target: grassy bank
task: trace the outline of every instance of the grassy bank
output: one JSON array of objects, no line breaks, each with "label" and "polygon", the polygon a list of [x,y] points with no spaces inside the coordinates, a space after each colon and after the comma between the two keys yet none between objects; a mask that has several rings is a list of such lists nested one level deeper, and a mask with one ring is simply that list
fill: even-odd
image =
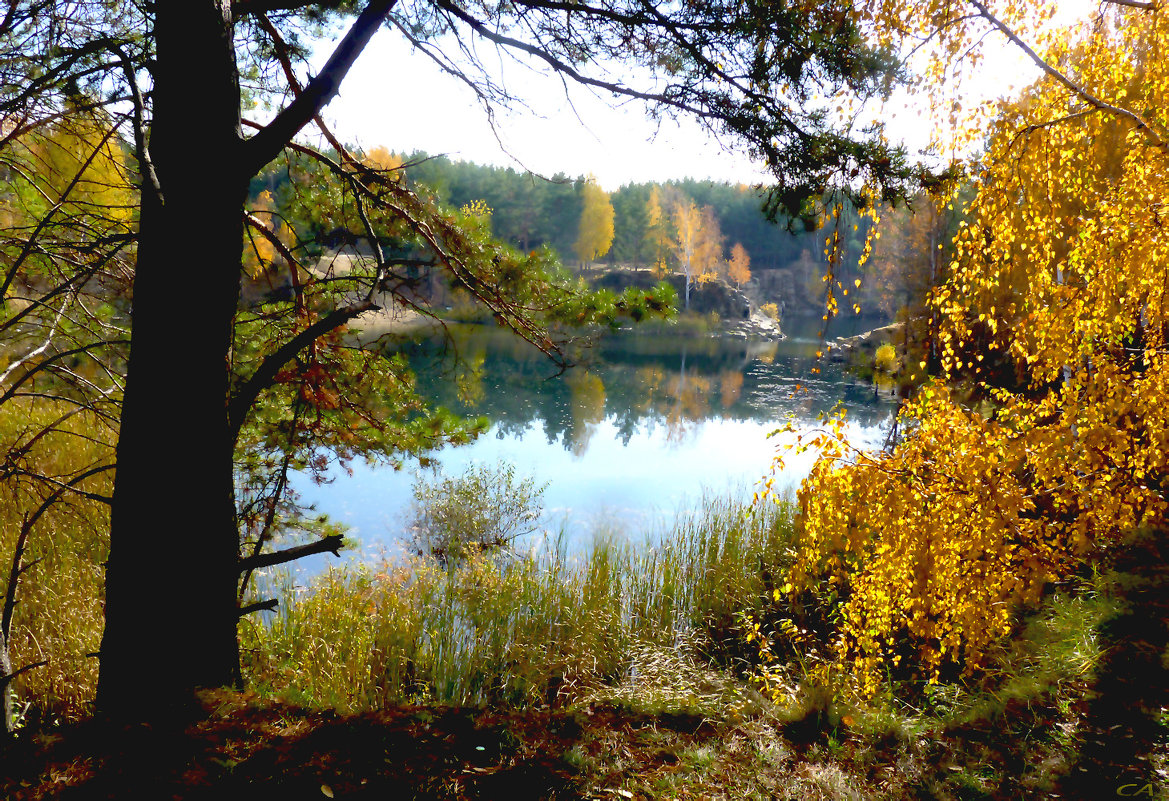
[{"label": "grassy bank", "polygon": [[[733,666],[743,647],[738,615],[766,603],[768,576],[780,571],[794,531],[791,505],[770,505],[757,510],[726,499],[708,499],[701,509],[681,519],[651,546],[602,537],[586,553],[570,558],[550,549],[519,557],[479,557],[446,569],[427,559],[329,570],[299,592],[286,583],[282,610],[266,624],[251,620],[243,629],[247,667],[255,685],[282,698],[349,711],[371,710],[410,700],[462,704],[563,705],[602,694],[668,692],[674,701],[699,700],[701,680],[690,665],[712,661]],[[674,672],[667,682],[661,671]]]},{"label": "grassy bank", "polygon": [[[207,693],[205,715],[175,739],[115,739],[89,718],[101,631],[101,581],[108,522],[101,502],[73,494],[31,527],[12,631],[14,664],[45,662],[13,683],[25,734],[0,754],[0,796],[50,798],[66,785],[91,789],[95,797],[116,797],[128,786],[155,788],[159,796],[198,797],[260,782],[306,794],[403,787],[418,797],[461,798],[507,791],[513,797],[740,798],[1111,798],[1120,791],[1165,799],[1169,767],[1169,546],[1163,533],[1137,538],[1107,564],[1051,590],[1041,605],[1018,617],[1016,629],[980,671],[937,684],[890,675],[876,698],[860,698],[782,623],[793,613],[775,597],[799,529],[791,503],[753,507],[716,497],[644,543],[599,535],[593,547],[571,557],[549,549],[518,556],[477,557],[448,568],[428,559],[345,566],[295,588],[286,574],[281,608],[270,620],[248,617],[240,628],[249,693]],[[64,478],[86,471],[110,455],[95,421],[72,417],[26,448],[32,433],[52,419],[44,408],[3,419],[3,443],[20,465],[3,484],[0,541],[8,565],[23,521],[46,495],[31,473]],[[838,600],[828,593],[812,598],[802,620],[830,624]],[[78,485],[97,495],[108,494],[108,473]]]},{"label": "grassy bank", "polygon": [[[689,658],[646,660],[637,649],[612,663],[627,665],[625,678],[595,684],[563,709],[542,704],[467,706],[386,702],[378,710],[343,716],[302,694],[302,704],[221,690],[204,695],[205,713],[181,733],[128,732],[114,737],[94,722],[68,726],[49,736],[24,738],[0,758],[0,792],[15,798],[48,798],[71,786],[87,797],[123,797],[127,787],[150,797],[203,798],[262,787],[299,797],[363,795],[421,798],[848,799],[1104,798],[1144,789],[1139,797],[1165,798],[1166,747],[1125,716],[1164,690],[1135,681],[1126,700],[1105,688],[1148,642],[1131,642],[1137,630],[1154,640],[1165,622],[1165,582],[1122,566],[1059,590],[1021,626],[976,681],[935,685],[889,685],[887,695],[860,705],[806,682],[779,704],[763,703],[732,676]],[[321,626],[316,644],[297,653],[315,653],[315,670],[335,671],[328,681],[358,680],[360,671],[335,661],[353,632]],[[1159,708],[1145,710],[1156,732]],[[376,705],[369,695],[346,703]],[[576,647],[578,658],[596,648]]]}]

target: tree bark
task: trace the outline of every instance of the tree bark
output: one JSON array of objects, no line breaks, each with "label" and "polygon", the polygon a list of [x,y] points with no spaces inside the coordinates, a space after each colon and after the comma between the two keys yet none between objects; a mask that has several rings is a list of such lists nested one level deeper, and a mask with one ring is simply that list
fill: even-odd
[{"label": "tree bark", "polygon": [[97,702],[101,713],[131,719],[156,719],[191,702],[194,689],[239,682],[236,589],[239,549],[235,518],[231,438],[227,411],[232,322],[238,300],[243,236],[243,208],[250,171],[241,168],[243,145],[239,119],[240,91],[233,46],[231,5],[228,0],[154,3],[157,59],[153,69],[153,116],[149,146],[158,184],[143,181],[138,256],[133,295],[131,351],[118,448],[106,582],[106,619]]},{"label": "tree bark", "polygon": [[[240,683],[237,585],[241,566],[234,494],[233,445],[246,408],[232,409],[229,391],[233,322],[239,298],[247,184],[327,103],[396,0],[373,0],[365,6],[320,72],[270,124],[246,141],[242,135],[231,0],[188,0],[154,4],[153,114],[147,154],[154,171],[143,170],[139,244],[133,294],[131,347],[121,421],[111,520],[111,551],[106,574],[106,606],[97,702],[100,713],[117,718],[158,721],[191,705],[196,689]],[[322,320],[336,326],[361,311],[351,306]],[[237,406],[250,403],[262,388],[263,371],[247,386],[250,392]],[[289,343],[292,353],[312,341],[309,336]]]}]

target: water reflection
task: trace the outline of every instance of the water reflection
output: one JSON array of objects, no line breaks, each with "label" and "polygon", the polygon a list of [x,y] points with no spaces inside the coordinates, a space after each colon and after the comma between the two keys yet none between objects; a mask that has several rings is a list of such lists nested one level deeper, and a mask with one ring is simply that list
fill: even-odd
[{"label": "water reflection", "polygon": [[560,376],[545,355],[506,332],[466,326],[451,328],[449,341],[430,339],[401,346],[417,370],[423,391],[441,404],[461,414],[484,414],[494,422],[496,436],[520,436],[538,422],[544,436],[580,457],[585,454],[601,420],[611,421],[625,445],[636,431],[665,426],[670,442],[680,442],[710,418],[775,422],[793,416],[811,419],[842,401],[850,407],[850,416],[867,426],[885,419],[893,405],[890,396],[875,396],[872,386],[860,384],[838,364],[818,363],[816,341],[740,341],[712,338],[683,338],[630,334],[608,337],[579,356],[580,363]]},{"label": "water reflection", "polygon": [[[636,536],[653,529],[655,523],[697,503],[703,490],[747,492],[769,470],[777,443],[766,436],[790,417],[810,422],[842,401],[848,406],[853,439],[878,445],[895,400],[850,377],[840,365],[816,363],[817,341],[752,342],[623,334],[603,340],[581,355],[580,364],[561,374],[543,354],[506,332],[474,327],[452,328],[450,342],[430,339],[398,345],[417,371],[420,389],[436,402],[461,414],[486,415],[492,422],[491,430],[472,445],[441,451],[435,458],[448,474],[459,474],[470,464],[503,460],[515,465],[518,473],[549,484],[545,496],[552,530],[562,526],[579,543],[601,519]],[[299,486],[307,502],[350,525],[365,544],[392,544],[402,529],[402,512],[409,504],[412,472],[357,465],[325,487]],[[789,461],[783,482],[794,485],[811,466],[812,453]]]}]

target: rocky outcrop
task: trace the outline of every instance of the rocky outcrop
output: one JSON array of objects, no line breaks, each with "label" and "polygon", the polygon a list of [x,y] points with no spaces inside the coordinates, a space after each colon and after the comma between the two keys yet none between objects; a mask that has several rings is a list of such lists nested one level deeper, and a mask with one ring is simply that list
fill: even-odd
[{"label": "rocky outcrop", "polygon": [[748,285],[748,292],[756,304],[776,303],[782,315],[822,315],[824,301],[822,276],[825,268],[814,259],[810,251],[804,250],[800,259],[781,268],[753,270],[752,280]]},{"label": "rocky outcrop", "polygon": [[[700,285],[692,284],[690,295],[690,311],[702,314],[716,313],[727,323],[750,320],[754,308],[745,292],[721,280],[717,280]],[[627,288],[650,289],[663,280],[672,285],[680,299],[685,296],[685,278],[680,275],[671,275],[661,279],[650,269],[617,267],[588,274],[591,285],[597,288],[603,288],[618,293]]]},{"label": "rocky outcrop", "polygon": [[758,311],[754,311],[747,319],[735,321],[723,321],[721,333],[727,337],[742,339],[754,338],[777,339],[784,339],[785,337],[777,321]]},{"label": "rocky outcrop", "polygon": [[876,349],[883,344],[891,342],[895,344],[901,339],[904,323],[894,323],[889,325],[874,329],[855,336],[847,337],[839,337],[827,343],[830,358],[841,360],[847,358],[850,353],[860,351],[870,354],[875,353]]}]

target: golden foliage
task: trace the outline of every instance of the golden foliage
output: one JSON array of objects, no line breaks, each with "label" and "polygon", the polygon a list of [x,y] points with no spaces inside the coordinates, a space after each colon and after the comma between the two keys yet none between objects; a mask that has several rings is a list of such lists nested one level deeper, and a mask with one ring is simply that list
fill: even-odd
[{"label": "golden foliage", "polygon": [[[821,447],[821,456],[799,493],[804,526],[799,559],[784,590],[794,592],[826,576],[848,589],[836,642],[838,657],[851,664],[872,693],[883,671],[911,654],[934,678],[948,665],[974,668],[994,640],[1008,631],[1018,606],[1035,602],[1046,586],[1107,549],[1133,528],[1165,523],[1164,481],[1169,472],[1169,246],[1163,199],[1169,192],[1169,162],[1159,117],[1169,103],[1169,74],[1164,56],[1169,39],[1169,21],[1161,11],[1110,8],[1073,48],[1050,36],[1045,8],[1002,7],[995,15],[1064,71],[1070,85],[1049,75],[997,112],[976,171],[975,198],[957,235],[948,278],[929,299],[942,321],[938,335],[942,367],[952,389],[939,382],[926,387],[901,413],[908,436],[888,454],[858,453],[847,444],[841,418],[799,441],[798,448]],[[914,7],[913,26],[937,26],[950,5],[888,2],[873,7],[886,32],[909,22],[898,14]],[[943,64],[971,34],[963,25],[952,25],[941,38],[934,64]],[[982,136],[975,114],[953,122],[957,138]],[[1132,108],[1147,116],[1142,124],[1123,111]]]},{"label": "golden foliage", "polygon": [[605,406],[606,396],[604,384],[599,376],[589,372],[573,371],[566,380],[571,393],[572,423],[571,435],[573,455],[582,456],[587,450],[589,441],[597,428],[605,418]]},{"label": "golden foliage", "polygon": [[[277,214],[273,197],[270,191],[264,190],[259,194],[249,210],[254,226],[247,231],[247,243],[244,251],[243,264],[251,278],[258,278],[268,267],[278,266],[284,263],[273,238],[289,250],[296,244],[296,238],[291,228]],[[257,223],[266,230],[258,230],[254,227]]]},{"label": "golden foliage", "polygon": [[750,257],[744,247],[739,243],[735,243],[731,252],[731,257],[727,263],[727,277],[737,285],[741,286],[751,280]]},{"label": "golden foliage", "polygon": [[365,155],[364,162],[371,167],[379,171],[389,173],[391,180],[400,181],[404,173],[401,169],[404,162],[403,157],[380,145],[373,148]]},{"label": "golden foliage", "polygon": [[725,410],[729,410],[740,398],[744,379],[743,373],[738,370],[725,370],[720,373],[719,379],[721,404]]},{"label": "golden foliage", "polygon": [[878,347],[874,354],[874,368],[879,371],[887,373],[892,373],[896,371],[899,365],[895,346],[887,342]]},{"label": "golden foliage", "polygon": [[59,216],[78,219],[108,235],[126,235],[132,228],[137,200],[123,144],[116,134],[116,123],[99,113],[71,110],[58,121],[37,127],[17,139],[12,149],[16,159],[7,165],[12,183],[0,196],[5,196],[3,219],[5,226],[33,225],[55,204],[60,203]]},{"label": "golden foliage", "polygon": [[575,253],[582,262],[592,262],[608,253],[614,237],[615,213],[607,193],[599,186],[594,178],[590,177],[582,189],[583,207],[579,227],[578,238],[574,246]]},{"label": "golden foliage", "polygon": [[675,232],[672,244],[677,260],[679,269],[685,278],[685,306],[689,309],[689,295],[692,284],[702,285],[716,279],[722,258],[723,238],[713,209],[709,205],[699,209],[692,200],[682,199],[675,204],[672,216]]}]

